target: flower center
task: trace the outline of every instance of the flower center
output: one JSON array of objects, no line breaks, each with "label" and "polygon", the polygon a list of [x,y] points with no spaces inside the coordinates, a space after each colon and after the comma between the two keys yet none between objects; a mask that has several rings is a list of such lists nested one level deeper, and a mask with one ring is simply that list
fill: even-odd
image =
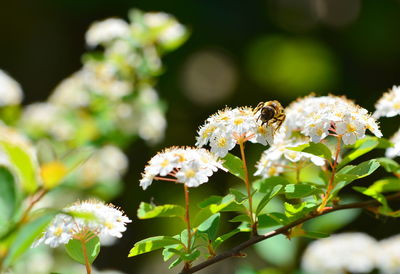
[{"label": "flower center", "polygon": [[187,178],[191,178],[195,176],[196,174],[195,170],[191,169],[189,169],[185,171],[185,177]]},{"label": "flower center", "polygon": [[218,139],[217,144],[218,147],[225,147],[227,142],[226,138],[222,137]]},{"label": "flower center", "polygon": [[164,159],[164,160],[161,164],[162,167],[164,167],[168,166],[169,162],[169,160],[168,159]]},{"label": "flower center", "polygon": [[63,230],[62,227],[57,227],[57,228],[53,233],[54,235],[58,237],[62,234]]},{"label": "flower center", "polygon": [[349,123],[348,125],[347,123],[347,131],[352,133],[356,131],[357,129],[353,124]]}]

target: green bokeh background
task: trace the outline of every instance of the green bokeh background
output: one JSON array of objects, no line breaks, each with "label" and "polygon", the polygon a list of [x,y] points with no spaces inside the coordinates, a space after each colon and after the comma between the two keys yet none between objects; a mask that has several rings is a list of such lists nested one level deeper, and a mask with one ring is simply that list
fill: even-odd
[{"label": "green bokeh background", "polygon": [[[165,266],[154,268],[154,262],[161,262],[161,256],[157,254],[128,259],[127,255],[134,242],[143,238],[163,233],[172,234],[183,228],[183,223],[173,223],[162,220],[139,221],[135,217],[139,202],[152,200],[156,203],[175,203],[183,200],[183,191],[180,186],[157,183],[144,192],[137,186],[141,171],[149,158],[162,148],[174,145],[193,145],[197,128],[208,116],[226,105],[231,106],[255,105],[260,101],[277,99],[286,105],[297,97],[313,92],[319,95],[332,94],[345,95],[372,112],[375,102],[385,90],[399,83],[400,41],[400,0],[328,0],[328,15],[318,14],[312,0],[254,0],[250,1],[232,0],[141,0],[22,0],[6,1],[0,2],[0,68],[6,71],[22,84],[25,94],[25,104],[46,99],[57,83],[81,67],[80,57],[87,49],[84,44],[84,33],[91,22],[112,16],[125,17],[130,7],[150,11],[162,11],[170,13],[191,29],[192,34],[187,43],[163,59],[167,71],[160,77],[157,87],[161,97],[168,102],[168,125],[165,141],[152,148],[141,141],[134,143],[128,153],[132,165],[125,179],[125,191],[114,203],[122,207],[133,221],[123,239],[115,246],[103,249],[95,264],[99,268],[114,268],[130,273],[145,273],[149,269],[157,269],[164,273]],[[232,92],[221,99],[200,104],[186,96],[184,81],[186,65],[193,55],[199,52],[213,52],[223,56],[234,73],[235,79]],[[379,239],[399,232],[399,222],[395,220],[378,220],[370,214],[364,213],[342,231],[364,231]],[[209,183],[191,191],[192,200],[198,201],[210,194],[223,194],[228,187],[239,183],[233,178],[219,173]],[[388,137],[398,129],[400,119],[381,120],[384,135]],[[266,267],[265,260],[253,251],[249,251],[249,257],[246,263],[256,268]],[[233,266],[225,264],[227,268],[215,267],[202,273],[231,273]],[[263,147],[255,145],[251,149],[250,161],[255,162]],[[247,236],[239,236],[237,242]]]}]

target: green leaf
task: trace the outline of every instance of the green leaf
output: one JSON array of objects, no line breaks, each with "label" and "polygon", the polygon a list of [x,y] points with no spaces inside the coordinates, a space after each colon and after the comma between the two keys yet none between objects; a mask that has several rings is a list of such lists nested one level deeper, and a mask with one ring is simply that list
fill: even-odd
[{"label": "green leaf", "polygon": [[272,217],[268,214],[262,214],[258,216],[258,228],[267,228],[271,227],[278,226],[283,223],[281,222],[279,222],[276,220],[277,219]]},{"label": "green leaf", "polygon": [[242,231],[239,229],[235,229],[231,231],[223,235],[222,235],[215,239],[215,240],[212,244],[213,248],[216,249],[224,242],[228,239],[240,232]]},{"label": "green leaf", "polygon": [[43,215],[39,217],[31,222],[24,225],[16,234],[16,238],[11,245],[8,253],[6,258],[5,258],[3,266],[7,268],[13,265],[17,260],[26,250],[30,248],[32,244],[35,240],[45,229],[52,220],[56,214],[55,212],[51,212]]},{"label": "green leaf", "polygon": [[178,205],[169,204],[157,206],[148,203],[142,202],[141,202],[138,210],[137,215],[139,219],[148,219],[152,218],[169,217],[179,217],[184,216],[185,212],[184,208]]},{"label": "green leaf", "polygon": [[175,267],[181,263],[183,261],[181,257],[178,258],[173,262],[170,264],[168,268],[171,269]]},{"label": "green leaf", "polygon": [[229,172],[244,181],[245,180],[245,176],[243,167],[243,163],[241,159],[236,156],[233,155],[229,153],[224,157],[224,161],[223,166],[228,169]]},{"label": "green leaf", "polygon": [[400,165],[395,161],[391,159],[382,157],[383,158],[378,158],[376,159],[380,164],[386,171],[391,173],[394,172],[398,171],[400,169]]},{"label": "green leaf", "polygon": [[350,152],[342,159],[337,168],[339,169],[346,165],[346,164],[363,155],[369,152],[375,148],[379,145],[379,141],[378,138],[374,137],[367,137],[360,140],[359,140],[353,145],[354,149]]},{"label": "green leaf", "polygon": [[4,235],[7,231],[11,224],[10,220],[12,218],[16,208],[16,192],[15,188],[14,179],[11,173],[4,167],[0,167],[0,213],[1,211],[0,218],[0,236]]},{"label": "green leaf", "polygon": [[220,213],[218,213],[211,216],[201,224],[197,228],[199,232],[202,232],[207,234],[209,240],[214,241],[216,237],[219,226],[220,220]]},{"label": "green leaf", "polygon": [[[197,214],[194,222],[195,226],[199,225],[211,216],[219,212],[224,211],[245,211],[246,209],[243,205],[236,202],[235,200],[235,196],[231,194],[229,194],[224,197],[214,196],[201,203],[202,206],[207,205],[207,206],[201,209]],[[213,202],[215,203],[211,203],[211,201]]]},{"label": "green leaf", "polygon": [[231,222],[245,222],[250,223],[251,221],[249,215],[245,214],[241,214],[241,215],[236,216],[230,220],[228,221]]},{"label": "green leaf", "polygon": [[33,156],[29,154],[26,150],[21,147],[6,141],[0,141],[0,143],[9,160],[12,165],[13,170],[24,191],[29,194],[34,193],[38,187],[38,177],[39,179],[38,170],[39,170],[38,163],[34,160]]},{"label": "green leaf", "polygon": [[286,185],[290,183],[286,178],[279,176],[274,176],[267,178],[258,180],[253,183],[253,185],[259,192],[266,193],[270,193],[271,189],[277,185]]},{"label": "green leaf", "polygon": [[325,145],[321,143],[317,143],[309,142],[311,143],[301,145],[296,147],[288,148],[288,149],[296,151],[308,153],[324,158],[329,162],[332,161],[332,154],[330,149]]},{"label": "green leaf", "polygon": [[[85,258],[81,241],[75,239],[71,239],[65,246],[65,249],[68,255],[74,260],[82,264],[85,264]],[[89,262],[92,264],[97,257],[100,251],[100,241],[98,237],[93,237],[95,238],[90,239],[85,245],[87,257]]]},{"label": "green leaf", "polygon": [[193,250],[192,253],[188,254],[184,253],[181,257],[184,261],[193,261],[197,259],[201,254],[199,250],[197,249],[195,250]]},{"label": "green leaf", "polygon": [[290,184],[286,185],[284,190],[287,198],[290,199],[302,198],[310,196],[318,193],[322,191],[321,190],[311,185],[301,184]]},{"label": "green leaf", "polygon": [[332,193],[332,196],[336,195],[342,188],[357,179],[363,178],[372,174],[375,170],[379,168],[380,164],[377,160],[374,159],[363,162],[356,166],[349,165],[342,168],[335,176],[335,180],[336,184]]},{"label": "green leaf", "polygon": [[170,245],[177,244],[182,244],[179,240],[169,236],[154,236],[156,237],[151,237],[140,241],[135,243],[133,248],[131,249],[129,254],[128,257],[131,257],[150,252]]},{"label": "green leaf", "polygon": [[239,190],[232,188],[229,189],[229,193],[230,193],[235,196],[235,201],[239,203],[241,203],[249,198],[248,197],[247,195],[243,193]]},{"label": "green leaf", "polygon": [[[183,249],[183,245],[181,244],[175,244],[173,245],[165,246],[162,253],[164,261],[167,261],[171,259],[174,255],[179,255],[181,250]],[[174,237],[175,239],[175,236]]]},{"label": "green leaf", "polygon": [[266,193],[264,197],[262,198],[257,206],[255,214],[257,215],[261,212],[271,199],[281,192],[281,191],[283,187],[282,185],[274,185],[276,186],[271,185],[271,187],[268,192],[265,188],[264,194],[265,193]]},{"label": "green leaf", "polygon": [[317,206],[313,203],[307,202],[306,201],[298,204],[292,204],[285,202],[284,204],[285,210],[285,214],[287,217],[292,218],[294,217],[298,218],[305,215],[316,207]]}]

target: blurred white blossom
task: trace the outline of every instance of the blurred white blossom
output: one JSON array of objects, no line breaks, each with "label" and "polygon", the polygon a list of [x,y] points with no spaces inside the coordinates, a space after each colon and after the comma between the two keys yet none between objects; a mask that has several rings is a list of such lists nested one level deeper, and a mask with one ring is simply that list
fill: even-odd
[{"label": "blurred white blossom", "polygon": [[148,165],[147,165],[140,181],[140,186],[144,189],[151,185],[152,181],[155,179],[163,179],[155,177],[159,176],[163,177],[170,176],[175,179],[166,179],[185,184],[189,187],[196,187],[204,183],[208,182],[208,178],[219,169],[226,170],[222,165],[222,163],[217,156],[204,149],[186,147],[188,148],[171,147],[159,153],[149,160]]},{"label": "blurred white blossom", "polygon": [[371,237],[363,233],[343,233],[341,234],[331,235],[330,237],[314,241],[308,246],[303,255],[301,264],[303,270],[307,273],[321,273],[332,274],[361,273],[368,273],[374,269],[376,265],[376,255],[381,252],[377,245],[377,242]]},{"label": "blurred white blossom", "polygon": [[117,146],[107,145],[97,150],[79,169],[78,172],[80,176],[81,180],[90,185],[96,182],[106,182],[113,183],[118,182],[125,173],[128,167],[128,160],[125,154]]},{"label": "blurred white blossom", "polygon": [[49,99],[49,103],[50,102],[54,104],[67,106],[72,107],[83,107],[88,106],[90,101],[90,97],[88,92],[84,86],[83,75],[83,71],[78,71],[62,81],[54,90],[52,94]]},{"label": "blurred white blossom", "polygon": [[390,139],[390,140],[393,144],[393,147],[390,147],[386,149],[386,153],[385,153],[387,157],[392,158],[396,158],[394,157],[400,156],[400,128]]},{"label": "blurred white blossom", "polygon": [[100,44],[106,43],[111,41],[114,39],[123,37],[129,34],[130,29],[128,23],[121,19],[115,18],[109,18],[102,21],[98,21],[93,23],[89,28],[86,33],[86,42],[88,46],[94,47]]},{"label": "blurred white blossom", "polygon": [[400,235],[396,235],[389,238],[382,240],[378,243],[378,248],[379,252],[377,252],[377,266],[381,273],[386,274],[393,274],[400,273]]},{"label": "blurred white blossom", "polygon": [[196,140],[196,146],[202,147],[209,143],[212,152],[221,157],[225,157],[229,150],[234,148],[239,138],[244,138],[254,143],[260,143],[264,145],[273,143],[273,134],[274,128],[266,125],[262,126],[257,120],[252,108],[246,107],[241,107],[233,109],[227,108],[214,114],[207,119],[204,125],[199,128]]},{"label": "blurred white blossom", "polygon": [[377,102],[375,105],[376,110],[374,114],[374,117],[378,118],[383,117],[392,117],[400,114],[400,86],[393,86],[392,89],[385,93],[383,95]]},{"label": "blurred white blossom", "polygon": [[289,131],[295,131],[300,132],[306,136],[310,137],[311,141],[315,142],[319,142],[330,134],[335,134],[341,137],[345,145],[354,144],[357,139],[364,138],[367,129],[379,138],[383,136],[375,119],[369,115],[367,110],[357,105],[344,97],[330,95],[319,97],[309,96],[298,100],[289,105],[285,110],[286,116],[285,125]]},{"label": "blurred white blossom", "polygon": [[0,70],[0,106],[16,105],[20,104],[23,98],[23,92],[21,87],[19,83],[2,70]]}]

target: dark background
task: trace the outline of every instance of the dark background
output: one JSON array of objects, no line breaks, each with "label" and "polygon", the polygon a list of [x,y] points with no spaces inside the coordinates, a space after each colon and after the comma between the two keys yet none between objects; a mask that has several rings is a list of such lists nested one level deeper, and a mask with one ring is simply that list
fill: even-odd
[{"label": "dark background", "polygon": [[[168,127],[165,141],[153,148],[140,141],[134,143],[128,153],[131,163],[124,194],[114,202],[122,207],[133,220],[127,233],[117,246],[104,249],[96,263],[99,268],[114,268],[130,273],[140,272],[140,267],[153,262],[150,255],[127,259],[127,254],[135,241],[164,232],[175,233],[183,227],[161,221],[138,221],[135,217],[136,208],[141,200],[148,201],[154,197],[156,203],[173,202],[183,199],[182,188],[174,185],[154,185],[144,193],[138,186],[138,181],[146,161],[159,149],[173,145],[193,145],[197,128],[208,116],[226,105],[231,106],[255,105],[260,101],[279,99],[285,106],[297,97],[313,92],[320,95],[331,93],[346,96],[371,111],[375,102],[384,91],[399,83],[400,39],[400,0],[256,0],[252,1],[230,0],[199,0],[195,1],[171,0],[148,0],[144,1],[124,0],[18,0],[8,1],[2,0],[0,4],[0,68],[6,71],[22,85],[25,93],[24,104],[45,100],[57,83],[81,67],[80,57],[87,49],[84,42],[84,34],[91,22],[113,16],[126,18],[129,8],[137,8],[146,11],[161,11],[170,13],[191,29],[191,37],[182,47],[164,57],[166,73],[160,77],[157,87],[161,97],[168,102]],[[364,213],[351,225],[342,230],[363,230],[378,238],[383,238],[398,232],[399,223],[392,220],[377,220],[370,214]],[[213,183],[193,190],[194,200],[206,197],[210,193],[222,194],[230,183],[223,174],[212,178]],[[399,119],[381,120],[384,135],[388,137],[398,129]],[[188,72],[192,68],[199,79],[189,79]],[[208,93],[221,95],[214,98],[201,100]],[[187,92],[192,87],[195,93],[188,97]],[[261,147],[255,146],[253,153],[261,151]],[[161,255],[157,254],[156,262],[161,261]]]}]

